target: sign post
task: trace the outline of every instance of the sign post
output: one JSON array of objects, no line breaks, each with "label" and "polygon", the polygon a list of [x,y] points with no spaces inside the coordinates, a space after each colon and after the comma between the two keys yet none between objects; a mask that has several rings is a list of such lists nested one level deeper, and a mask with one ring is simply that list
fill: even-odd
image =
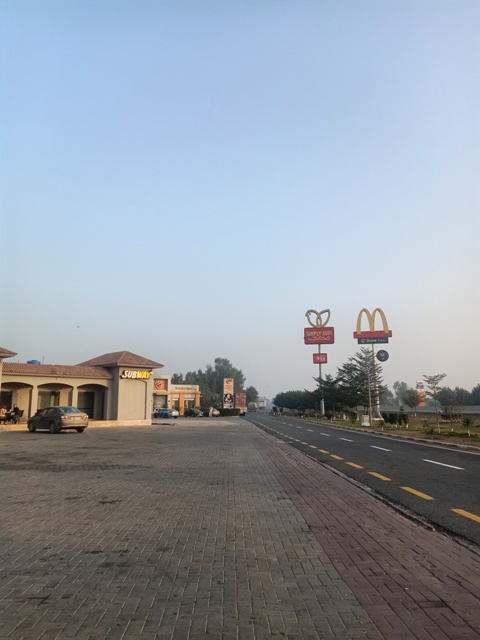
[{"label": "sign post", "polygon": [[[318,353],[313,355],[313,363],[319,365],[319,382],[322,383],[322,364],[327,364],[327,354],[322,353],[321,348],[321,344],[334,344],[334,328],[326,326],[330,318],[330,310],[326,309],[319,312],[313,309],[309,309],[305,314],[310,327],[304,329],[304,344],[309,345],[318,344]],[[325,413],[324,400],[322,397],[320,403],[320,413],[323,417]],[[323,314],[326,314],[326,318],[322,319]],[[311,319],[314,315],[314,320]]]},{"label": "sign post", "polygon": [[224,378],[223,383],[224,381],[223,388],[223,408],[229,409],[234,407],[234,378]]},{"label": "sign post", "polygon": [[[372,372],[373,376],[372,385],[369,372],[367,370],[368,382],[370,423],[372,424],[373,417],[377,418],[381,418],[380,407],[380,400],[378,390],[378,384],[376,374],[375,349],[375,344],[387,344],[393,332],[389,329],[386,317],[382,309],[376,307],[372,313],[364,307],[358,314],[356,330],[353,335],[357,340],[358,344],[365,345],[370,344],[372,351]],[[378,312],[382,322],[382,331],[375,330],[375,319]],[[384,350],[378,351],[378,359],[381,361],[386,361],[390,355]],[[367,317],[369,331],[363,331],[361,327],[362,319],[363,314]],[[371,389],[373,383],[375,416],[373,416],[372,406]]]}]

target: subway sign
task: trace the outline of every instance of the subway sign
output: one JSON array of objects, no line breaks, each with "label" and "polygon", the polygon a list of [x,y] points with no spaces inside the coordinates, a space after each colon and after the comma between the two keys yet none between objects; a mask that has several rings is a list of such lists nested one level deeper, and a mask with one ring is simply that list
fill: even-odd
[{"label": "subway sign", "polygon": [[153,371],[131,370],[124,370],[120,377],[123,379],[132,379],[149,380],[153,373]]}]

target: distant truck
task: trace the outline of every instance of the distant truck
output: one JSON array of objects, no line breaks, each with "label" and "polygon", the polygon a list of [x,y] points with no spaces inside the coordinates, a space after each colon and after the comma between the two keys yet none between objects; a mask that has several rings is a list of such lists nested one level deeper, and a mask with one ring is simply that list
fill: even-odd
[{"label": "distant truck", "polygon": [[247,399],[246,392],[239,392],[235,393],[235,408],[238,408],[240,411],[240,415],[245,415],[247,411]]},{"label": "distant truck", "polygon": [[257,403],[253,402],[249,402],[247,406],[249,412],[253,412],[257,411]]},{"label": "distant truck", "polygon": [[266,408],[266,401],[264,400],[259,400],[258,403],[258,409],[261,410]]}]

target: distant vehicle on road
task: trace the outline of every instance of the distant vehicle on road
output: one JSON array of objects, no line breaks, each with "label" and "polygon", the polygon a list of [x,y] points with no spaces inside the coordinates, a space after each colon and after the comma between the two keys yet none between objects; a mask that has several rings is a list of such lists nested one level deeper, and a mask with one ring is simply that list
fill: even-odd
[{"label": "distant vehicle on road", "polygon": [[239,415],[245,415],[247,411],[247,393],[244,391],[239,392],[235,393],[235,408],[239,409]]},{"label": "distant vehicle on road", "polygon": [[186,417],[202,417],[204,413],[200,410],[196,408],[190,408],[185,410],[183,415]]},{"label": "distant vehicle on road", "polygon": [[75,407],[69,406],[57,406],[55,407],[48,407],[40,410],[34,415],[28,419],[27,425],[30,432],[43,429],[48,430],[52,433],[57,433],[63,430],[74,429],[80,434],[87,428],[89,419],[88,414]]},{"label": "distant vehicle on road", "polygon": [[258,409],[261,410],[265,409],[266,407],[266,401],[264,400],[258,400]]},{"label": "distant vehicle on road", "polygon": [[253,402],[249,402],[247,408],[247,409],[249,412],[253,412],[257,411],[257,403]]},{"label": "distant vehicle on road", "polygon": [[162,418],[167,419],[174,418],[178,418],[179,414],[179,413],[176,409],[166,408],[162,408],[160,409],[156,409],[154,412],[153,417],[156,418]]}]

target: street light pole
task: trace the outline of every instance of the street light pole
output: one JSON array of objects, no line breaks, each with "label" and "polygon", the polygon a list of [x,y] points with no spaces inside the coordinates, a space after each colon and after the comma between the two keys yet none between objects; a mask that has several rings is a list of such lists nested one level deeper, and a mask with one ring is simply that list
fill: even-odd
[{"label": "street light pole", "polygon": [[367,368],[367,373],[368,389],[369,409],[369,415],[370,429],[373,425],[372,404],[371,393],[371,382],[370,373],[368,367]]}]

